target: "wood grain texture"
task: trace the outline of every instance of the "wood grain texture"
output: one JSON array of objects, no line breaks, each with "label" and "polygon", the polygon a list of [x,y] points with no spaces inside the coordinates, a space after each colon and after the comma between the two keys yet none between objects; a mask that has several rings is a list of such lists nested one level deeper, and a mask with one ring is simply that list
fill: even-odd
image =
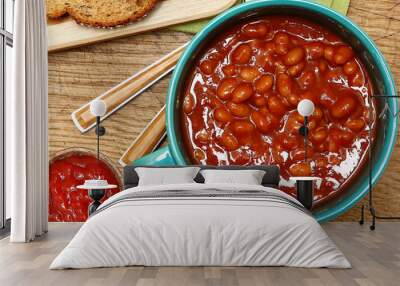
[{"label": "wood grain texture", "polygon": [[[49,146],[51,154],[69,147],[85,147],[95,151],[95,135],[93,130],[83,135],[74,126],[70,118],[71,112],[102,93],[139,70],[157,60],[160,56],[169,52],[188,41],[193,35],[165,30],[137,35],[62,52],[49,54]],[[136,137],[161,108],[164,103],[169,80],[168,76],[153,86],[147,91],[103,122],[108,132],[101,138],[101,151],[113,161],[117,169],[121,166],[116,162]],[[348,15],[352,20],[363,28],[374,40],[386,58],[393,73],[398,89],[400,88],[400,15],[400,1],[390,0],[375,1],[371,0],[352,0]],[[400,147],[397,142],[392,158],[384,175],[374,190],[376,206],[380,215],[387,215],[400,214]],[[337,219],[349,221],[359,220],[359,205]]]},{"label": "wood grain texture", "polygon": [[234,286],[265,286],[269,285],[282,286],[344,285],[349,286],[397,286],[400,269],[400,231],[400,223],[381,223],[375,233],[370,231],[367,227],[362,227],[355,223],[347,223],[341,222],[322,225],[331,238],[343,252],[352,264],[353,269],[317,269],[277,267],[128,267],[73,270],[48,270],[49,265],[52,261],[67,244],[80,227],[81,223],[49,223],[49,233],[37,239],[31,243],[10,244],[8,238],[0,241],[0,285],[7,286],[18,286],[22,285],[41,286],[101,285],[166,286],[194,285],[203,286],[219,285]]},{"label": "wood grain texture", "polygon": [[80,46],[129,35],[137,34],[146,31],[154,30],[159,28],[213,16],[225,10],[235,4],[236,0],[164,0],[159,2],[153,10],[144,18],[134,23],[110,29],[87,27],[77,24],[71,17],[63,18],[59,20],[48,20],[48,51],[54,51],[68,49],[68,48]]},{"label": "wood grain texture", "polygon": [[[145,90],[172,71],[187,45],[181,46],[157,60],[157,61],[146,67],[107,91],[96,98],[105,102],[106,108],[106,113],[102,116],[101,121],[105,119],[139,95]],[[73,121],[78,129],[85,132],[94,127],[96,123],[96,118],[90,110],[91,100],[71,114]]]},{"label": "wood grain texture", "polygon": [[166,135],[166,114],[165,110],[166,108],[165,104],[162,108],[147,126],[143,130],[136,138],[121,157],[119,163],[123,166],[131,165],[133,162],[150,153],[156,149]]}]

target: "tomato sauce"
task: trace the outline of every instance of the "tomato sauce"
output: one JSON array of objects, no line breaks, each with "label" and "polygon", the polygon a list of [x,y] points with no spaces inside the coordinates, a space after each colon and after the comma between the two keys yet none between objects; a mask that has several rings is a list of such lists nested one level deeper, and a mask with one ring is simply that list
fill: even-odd
[{"label": "tomato sauce", "polygon": [[120,190],[119,182],[114,172],[105,162],[98,160],[95,156],[80,152],[72,152],[65,155],[61,155],[53,160],[50,165],[49,176],[49,221],[80,222],[85,221],[88,216],[88,207],[92,200],[88,195],[88,190],[77,189],[77,185],[83,185],[85,180],[96,179],[103,179],[107,180],[109,184],[114,184],[119,186],[117,188],[106,191],[103,201]]},{"label": "tomato sauce", "polygon": [[[373,91],[371,82],[363,64],[348,44],[328,30],[310,21],[296,17],[272,16],[236,25],[222,34],[206,47],[197,59],[187,81],[181,109],[181,125],[186,152],[194,164],[227,165],[279,164],[281,175],[281,189],[290,194],[295,195],[294,183],[289,181],[289,176],[317,176],[323,178],[322,183],[316,187],[314,201],[320,203],[345,188],[358,169],[362,167],[369,144],[368,137],[368,116],[372,111],[371,124],[375,124],[376,113],[374,101],[368,100]],[[297,104],[302,99],[311,99],[316,107],[309,119],[309,133],[308,160],[304,161],[304,137],[298,133],[304,119],[297,111]]]}]

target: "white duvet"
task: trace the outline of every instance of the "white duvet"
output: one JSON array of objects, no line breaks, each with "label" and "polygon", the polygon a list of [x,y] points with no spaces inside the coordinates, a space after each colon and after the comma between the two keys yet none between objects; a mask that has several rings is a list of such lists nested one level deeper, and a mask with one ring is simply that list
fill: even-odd
[{"label": "white duvet", "polygon": [[275,189],[252,185],[206,184],[184,184],[130,188],[110,198],[99,207],[104,209],[90,218],[81,228],[73,239],[51,264],[50,269],[108,267],[135,265],[156,266],[281,266],[349,268],[350,264],[313,217],[289,204],[255,198],[237,198],[233,197],[219,198],[207,197],[157,198],[121,201],[111,205],[120,198],[134,192],[177,190],[219,191],[260,190],[284,197],[298,203],[295,199]]}]

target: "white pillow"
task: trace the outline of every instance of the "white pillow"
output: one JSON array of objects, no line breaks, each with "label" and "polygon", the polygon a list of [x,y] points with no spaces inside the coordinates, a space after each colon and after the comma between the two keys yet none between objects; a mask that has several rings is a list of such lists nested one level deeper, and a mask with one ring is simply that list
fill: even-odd
[{"label": "white pillow", "polygon": [[261,185],[264,174],[265,176],[265,171],[259,170],[225,170],[208,169],[199,171],[204,178],[206,184],[213,183],[240,184],[257,185]]},{"label": "white pillow", "polygon": [[194,167],[172,168],[153,168],[139,167],[134,169],[137,173],[139,178],[138,186],[158,185],[173,184],[195,183],[194,180],[200,169],[199,167]]}]

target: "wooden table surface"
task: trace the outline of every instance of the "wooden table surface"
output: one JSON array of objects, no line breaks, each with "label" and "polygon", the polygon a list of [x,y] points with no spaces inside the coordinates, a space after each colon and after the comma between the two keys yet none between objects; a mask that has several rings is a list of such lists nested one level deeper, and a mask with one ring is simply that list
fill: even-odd
[{"label": "wooden table surface", "polygon": [[[66,148],[77,147],[83,147],[95,151],[96,145],[96,137],[93,130],[85,134],[81,134],[73,124],[70,115],[73,111],[139,70],[150,64],[166,53],[188,41],[193,35],[167,30],[161,30],[102,43],[49,54],[49,141],[50,157]],[[169,80],[169,76],[154,85],[140,96],[103,122],[106,129],[106,135],[101,138],[101,152],[108,156],[117,168],[122,170],[117,161],[125,150],[157,112],[164,103]],[[380,48],[389,64],[396,82],[397,88],[400,89],[400,15],[400,0],[351,0],[348,16],[365,30]],[[376,206],[380,215],[387,215],[400,214],[400,150],[398,142],[390,163],[384,175],[374,190]],[[357,220],[359,215],[359,205],[341,216],[338,220]]]}]

